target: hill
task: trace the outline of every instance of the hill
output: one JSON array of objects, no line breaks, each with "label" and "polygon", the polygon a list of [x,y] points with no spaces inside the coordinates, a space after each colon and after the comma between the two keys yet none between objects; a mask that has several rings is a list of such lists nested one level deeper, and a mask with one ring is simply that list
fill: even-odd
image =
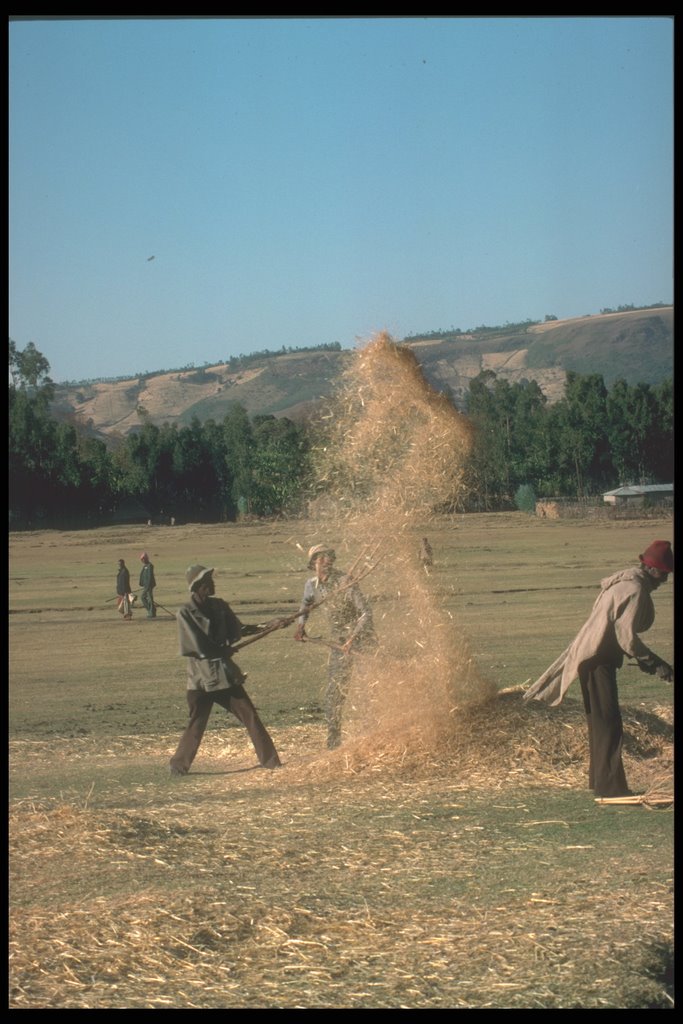
[{"label": "hill", "polygon": [[[428,380],[438,389],[450,393],[456,406],[463,408],[470,381],[487,368],[512,383],[534,378],[551,402],[562,397],[566,371],[602,375],[608,387],[619,377],[631,384],[642,383],[656,384],[673,375],[673,307],[669,306],[490,329],[482,328],[467,334],[412,337],[404,341],[415,353]],[[112,440],[141,426],[141,413],[155,423],[188,424],[192,418],[222,420],[231,403],[240,402],[250,414],[285,415],[294,419],[308,416],[319,401],[330,394],[352,355],[349,351],[309,350],[268,355],[237,370],[228,363],[147,375],[142,378],[63,385],[56,388],[53,412],[59,417],[75,417],[97,435]]]}]

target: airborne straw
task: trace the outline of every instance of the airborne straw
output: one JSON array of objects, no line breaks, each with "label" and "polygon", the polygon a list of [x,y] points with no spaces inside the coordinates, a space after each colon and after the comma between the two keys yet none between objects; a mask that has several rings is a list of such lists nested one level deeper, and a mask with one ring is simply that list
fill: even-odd
[{"label": "airborne straw", "polygon": [[319,519],[315,534],[344,537],[344,546],[351,552],[372,543],[383,543],[385,552],[381,568],[372,578],[383,610],[377,654],[355,657],[347,720],[349,735],[357,747],[369,744],[380,758],[400,733],[406,744],[431,747],[449,739],[462,707],[491,699],[495,688],[481,677],[464,641],[439,602],[415,555],[415,530],[437,514],[462,506],[465,464],[471,443],[471,426],[444,395],[437,393],[427,382],[413,353],[382,332],[357,353],[335,398],[317,454],[317,494],[310,511]]}]

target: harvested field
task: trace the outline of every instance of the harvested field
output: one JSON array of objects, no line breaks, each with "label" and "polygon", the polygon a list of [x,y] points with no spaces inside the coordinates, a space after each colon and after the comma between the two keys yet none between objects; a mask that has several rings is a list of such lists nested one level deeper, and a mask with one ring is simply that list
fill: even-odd
[{"label": "harvested field", "polygon": [[[70,533],[47,531],[10,536],[10,1009],[368,1008],[673,1009],[673,704],[671,687],[625,663],[620,675],[627,776],[644,801],[629,805],[597,805],[586,786],[586,734],[582,708],[574,689],[558,709],[521,701],[524,687],[563,649],[590,608],[599,577],[634,561],[653,537],[651,522],[576,523],[517,516],[444,516],[429,512],[435,496],[460,487],[459,458],[468,441],[460,420],[442,411],[386,337],[366,354],[362,390],[352,375],[343,398],[353,414],[332,424],[341,443],[321,453],[321,471],[334,486],[300,522],[149,528],[143,525]],[[281,631],[238,652],[249,689],[284,761],[278,771],[259,770],[244,729],[216,708],[190,775],[171,779],[167,765],[185,721],[184,667],[177,655],[174,612],[186,596],[183,568],[197,562],[216,566],[217,588],[247,623],[296,610],[307,573],[303,551],[320,542],[333,543],[343,567],[372,558],[361,588],[373,604],[379,653],[358,659],[345,706],[343,745],[336,751],[324,750],[325,645],[296,643]],[[155,562],[162,616],[123,622],[111,603],[117,558],[133,565],[144,548]],[[672,589],[656,594],[657,620],[645,639],[663,657],[673,661]],[[427,571],[417,558],[419,539],[428,533],[435,561]],[[450,439],[434,454],[430,476],[424,454],[438,437]],[[385,380],[387,402],[378,402],[377,379]],[[359,482],[355,497],[344,487],[349,478]]]},{"label": "harvested field", "polygon": [[[435,756],[358,744],[322,754],[318,726],[299,727],[281,737],[286,765],[276,773],[253,770],[241,738],[230,742],[215,734],[205,743],[197,771],[180,781],[163,778],[163,765],[176,737],[124,737],[105,746],[87,739],[13,744],[12,769],[63,780],[63,797],[13,800],[10,822],[12,875],[11,1004],[14,1008],[336,1008],[670,1007],[672,942],[671,807],[596,808],[585,786],[585,745],[581,712],[573,701],[559,716],[541,708],[530,726],[519,693],[502,695],[486,710],[486,745],[482,747],[481,709],[466,723],[461,742]],[[653,795],[672,794],[672,728],[663,715],[627,711],[627,771]]]}]

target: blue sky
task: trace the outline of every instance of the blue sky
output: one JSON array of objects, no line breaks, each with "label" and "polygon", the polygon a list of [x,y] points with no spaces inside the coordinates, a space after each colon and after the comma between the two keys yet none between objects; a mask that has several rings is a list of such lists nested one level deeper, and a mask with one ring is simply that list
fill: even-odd
[{"label": "blue sky", "polygon": [[349,348],[385,328],[397,339],[419,332],[598,313],[603,307],[673,301],[673,20],[668,17],[409,17],[404,18],[78,19],[14,21],[9,30],[10,336],[21,350],[30,341],[48,358],[54,381],[110,377],[215,362],[249,351],[333,343]]}]

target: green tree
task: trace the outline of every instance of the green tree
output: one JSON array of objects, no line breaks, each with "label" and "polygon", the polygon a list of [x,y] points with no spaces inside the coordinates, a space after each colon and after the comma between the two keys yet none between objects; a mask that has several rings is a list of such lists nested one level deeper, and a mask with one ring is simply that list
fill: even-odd
[{"label": "green tree", "polygon": [[624,484],[634,481],[633,452],[630,424],[631,389],[628,383],[622,378],[617,378],[613,384],[607,399],[607,407],[608,435],[612,453],[612,457],[619,483]]},{"label": "green tree", "polygon": [[629,385],[620,378],[614,383],[608,398],[608,432],[615,466],[620,483],[667,482],[673,479],[673,429],[673,390],[671,381],[665,382],[657,388],[646,384]]},{"label": "green tree", "polygon": [[230,483],[230,499],[232,507],[247,515],[253,511],[252,503],[254,442],[252,426],[246,408],[239,403],[233,403],[224,418],[222,424],[224,443],[224,456],[227,473]]},{"label": "green tree", "polygon": [[593,494],[609,485],[614,473],[607,434],[606,388],[602,376],[596,374],[584,376],[568,371],[564,398],[558,405],[558,420],[560,427],[560,452],[567,470],[571,467],[574,493],[578,497]]},{"label": "green tree", "polygon": [[211,462],[216,489],[215,498],[216,514],[218,519],[222,521],[231,521],[235,519],[237,514],[237,507],[233,494],[233,481],[232,470],[226,457],[225,442],[225,437],[222,424],[218,424],[213,420],[209,420],[204,423],[204,442],[208,456]]},{"label": "green tree", "polygon": [[652,436],[649,440],[649,445],[647,457],[647,468],[656,482],[669,483],[674,480],[674,403],[673,380],[669,378],[653,388],[653,392],[656,405],[656,418],[653,428]]},{"label": "green tree", "polygon": [[9,338],[9,366],[10,380],[13,387],[19,390],[40,394],[45,401],[50,401],[54,393],[54,385],[49,375],[50,365],[47,359],[35,346],[33,342],[29,342],[24,350],[19,350],[13,340]]},{"label": "green tree", "polygon": [[[197,417],[193,417],[189,426],[176,431],[172,456],[172,479],[174,494],[174,507],[198,520],[211,520],[219,518],[222,506],[221,480],[217,471],[217,464],[221,461],[210,444],[211,427],[203,426]],[[168,504],[171,496],[165,500]]]},{"label": "green tree", "polygon": [[518,486],[545,473],[548,441],[545,429],[546,405],[545,397],[536,382],[523,381],[514,384],[498,379],[492,371],[485,370],[471,382],[468,397],[468,414],[475,427],[475,439],[470,464],[472,485],[482,507],[499,507],[513,504],[513,496]]},{"label": "green tree", "polygon": [[527,512],[531,514],[535,511],[536,501],[536,497],[535,492],[532,486],[528,484],[522,484],[517,489],[515,493],[515,505],[521,511]]},{"label": "green tree", "polygon": [[474,442],[468,465],[469,489],[476,507],[486,508],[495,507],[499,501],[505,477],[504,460],[504,445],[501,438],[493,388],[497,376],[491,370],[484,370],[470,382],[467,399],[467,413],[474,427]]},{"label": "green tree", "polygon": [[124,442],[117,450],[114,457],[120,496],[133,496],[139,499],[150,513],[157,513],[163,505],[164,494],[160,492],[160,458],[161,452],[160,429],[150,422],[144,422],[141,429],[128,434]]},{"label": "green tree", "polygon": [[524,485],[530,480],[542,479],[547,471],[550,456],[546,421],[547,401],[537,381],[524,380],[511,386],[511,392],[514,402],[511,427],[511,438],[509,455],[511,466],[510,471],[511,489]]},{"label": "green tree", "polygon": [[12,518],[18,522],[32,522],[35,516],[43,517],[53,508],[55,499],[54,456],[57,438],[56,424],[49,414],[49,403],[53,393],[53,386],[49,376],[49,363],[31,342],[22,352],[13,340],[9,338],[9,369],[8,434],[9,505]]},{"label": "green tree", "polygon": [[85,490],[83,499],[90,514],[96,514],[108,512],[112,505],[115,489],[115,482],[112,458],[104,442],[97,438],[85,436],[79,436],[79,454],[82,467],[82,479],[81,488]]},{"label": "green tree", "polygon": [[85,437],[82,429],[76,422],[55,420],[49,407],[54,393],[47,360],[31,343],[21,352],[10,338],[9,349],[10,378],[9,395],[9,475],[10,509],[12,519],[20,524],[39,521],[45,524],[65,522],[73,523],[93,516],[111,505],[113,480],[111,459],[103,443]]},{"label": "green tree", "polygon": [[305,429],[285,417],[279,418],[270,415],[254,416],[253,424],[254,452],[252,466],[253,478],[252,491],[253,511],[259,515],[272,515],[296,510],[308,469],[309,449]]}]

